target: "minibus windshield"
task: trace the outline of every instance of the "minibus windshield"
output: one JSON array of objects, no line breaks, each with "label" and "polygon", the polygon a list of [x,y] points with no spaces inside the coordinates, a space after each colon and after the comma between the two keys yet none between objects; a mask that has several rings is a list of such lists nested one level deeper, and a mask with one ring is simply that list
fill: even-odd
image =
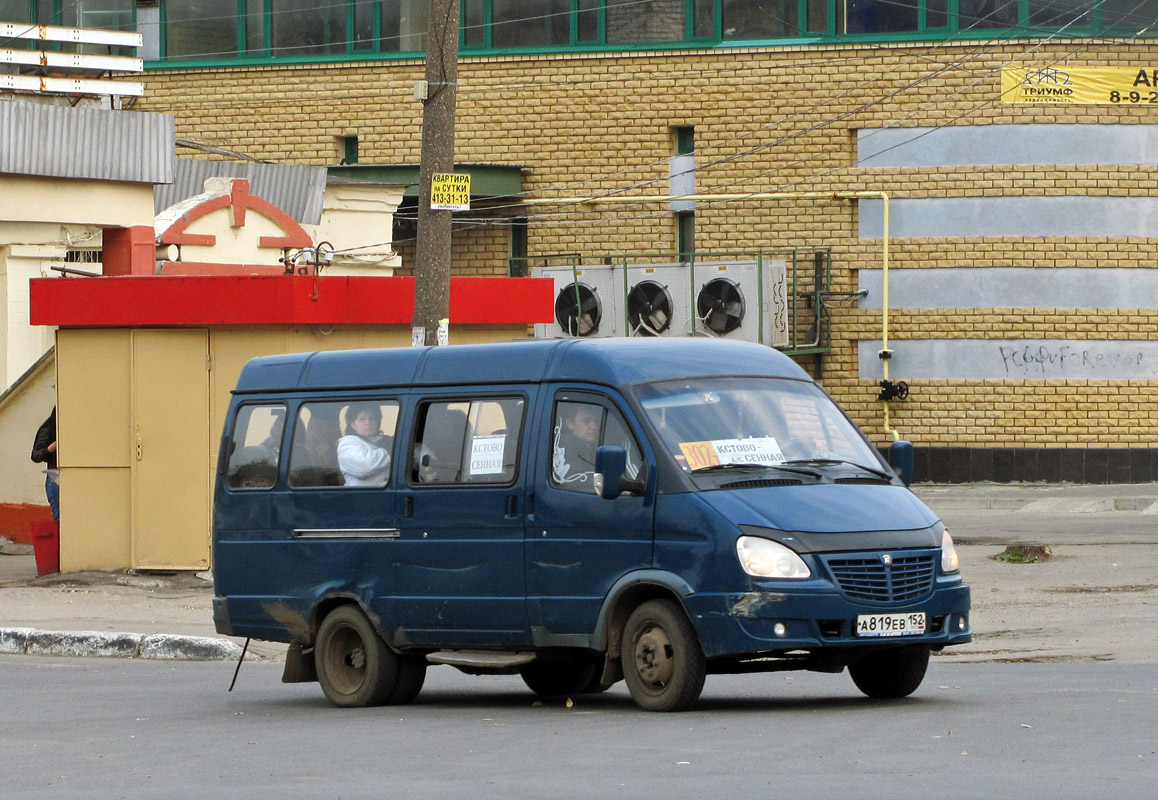
[{"label": "minibus windshield", "polygon": [[661,382],[636,386],[635,393],[663,443],[682,469],[693,472],[731,468],[771,466],[799,463],[815,466],[857,466],[888,478],[875,451],[826,394],[815,385],[801,381],[765,378],[703,378]]}]

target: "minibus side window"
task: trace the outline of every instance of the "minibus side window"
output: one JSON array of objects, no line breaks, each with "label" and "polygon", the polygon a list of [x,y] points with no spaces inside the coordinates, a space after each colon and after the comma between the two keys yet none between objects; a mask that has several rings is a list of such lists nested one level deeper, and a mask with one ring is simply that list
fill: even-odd
[{"label": "minibus side window", "polygon": [[515,479],[525,401],[521,398],[511,397],[424,403],[420,408],[414,448],[411,457],[410,473],[412,482],[423,484],[509,484]]},{"label": "minibus side window", "polygon": [[272,488],[277,481],[279,462],[286,411],[282,404],[272,405],[247,405],[239,407],[229,445],[226,479],[228,488],[240,490],[260,490]]},{"label": "minibus side window", "polygon": [[304,403],[298,411],[291,442],[288,482],[292,488],[317,488],[341,486],[364,487],[382,487],[388,484],[399,408],[396,402],[377,399]]},{"label": "minibus side window", "polygon": [[611,445],[623,447],[627,454],[626,478],[641,481],[644,477],[643,465],[640,448],[619,414],[598,404],[569,401],[560,401],[554,406],[550,482],[557,487],[578,492],[595,492],[595,453],[598,446]]}]

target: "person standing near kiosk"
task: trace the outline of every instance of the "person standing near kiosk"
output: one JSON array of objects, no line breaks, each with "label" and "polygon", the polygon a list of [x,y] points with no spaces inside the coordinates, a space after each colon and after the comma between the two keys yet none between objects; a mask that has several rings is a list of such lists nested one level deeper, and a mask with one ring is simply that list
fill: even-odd
[{"label": "person standing near kiosk", "polygon": [[59,488],[57,480],[57,448],[56,425],[56,407],[40,427],[35,437],[30,459],[36,463],[46,463],[46,470],[45,491],[52,514],[53,520],[59,521]]}]

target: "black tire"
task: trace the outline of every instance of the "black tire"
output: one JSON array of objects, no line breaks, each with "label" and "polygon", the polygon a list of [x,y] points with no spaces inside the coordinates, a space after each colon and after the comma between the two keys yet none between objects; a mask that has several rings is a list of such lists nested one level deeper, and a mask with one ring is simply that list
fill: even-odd
[{"label": "black tire", "polygon": [[606,684],[602,682],[602,676],[603,670],[602,666],[597,666],[588,682],[580,689],[579,694],[599,694],[607,691],[613,684]]},{"label": "black tire", "polygon": [[601,691],[587,688],[593,683],[598,685],[601,671],[593,664],[572,661],[558,662],[530,663],[521,668],[520,674],[528,688],[537,694],[543,696],[567,696]]},{"label": "black tire", "polygon": [[399,669],[398,658],[387,646],[361,611],[353,605],[344,605],[333,610],[325,618],[320,626],[315,647],[315,662],[319,682],[327,698],[338,707],[363,707],[388,703],[397,686]]},{"label": "black tire", "polygon": [[641,708],[651,711],[677,711],[689,708],[698,698],[703,688],[706,671],[706,661],[695,630],[681,607],[671,600],[653,600],[641,604],[629,617],[623,633],[621,655],[623,673],[631,696]]},{"label": "black tire", "polygon": [[387,701],[391,705],[403,705],[411,703],[419,694],[424,684],[427,667],[427,663],[424,657],[409,655],[399,655],[398,660],[398,675],[394,690]]},{"label": "black tire", "polygon": [[880,699],[901,698],[910,695],[919,687],[925,676],[930,656],[930,648],[917,646],[885,650],[869,654],[849,665],[849,672],[856,686],[867,696]]}]

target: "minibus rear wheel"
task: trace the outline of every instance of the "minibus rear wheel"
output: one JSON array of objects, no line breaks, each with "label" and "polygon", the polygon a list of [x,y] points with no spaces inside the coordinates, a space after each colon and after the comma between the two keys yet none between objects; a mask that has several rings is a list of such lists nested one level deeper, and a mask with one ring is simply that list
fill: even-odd
[{"label": "minibus rear wheel", "polygon": [[621,658],[625,681],[632,697],[641,708],[651,711],[677,711],[687,709],[697,700],[703,688],[706,672],[706,661],[695,629],[681,607],[670,599],[649,600],[636,608],[628,618],[622,637]]},{"label": "minibus rear wheel", "polygon": [[394,688],[388,699],[388,705],[402,705],[410,703],[417,697],[423,687],[426,675],[427,663],[424,657],[404,654],[396,656],[398,663],[397,677]]},{"label": "minibus rear wheel", "polygon": [[924,679],[930,656],[929,647],[915,646],[878,651],[868,654],[849,665],[849,672],[856,686],[868,697],[883,699],[906,697],[915,691]]},{"label": "minibus rear wheel", "polygon": [[360,707],[381,705],[389,701],[398,681],[398,658],[387,646],[361,611],[353,605],[342,605],[330,612],[324,619],[319,629],[315,647],[315,661],[319,683],[328,699],[338,707]]}]

